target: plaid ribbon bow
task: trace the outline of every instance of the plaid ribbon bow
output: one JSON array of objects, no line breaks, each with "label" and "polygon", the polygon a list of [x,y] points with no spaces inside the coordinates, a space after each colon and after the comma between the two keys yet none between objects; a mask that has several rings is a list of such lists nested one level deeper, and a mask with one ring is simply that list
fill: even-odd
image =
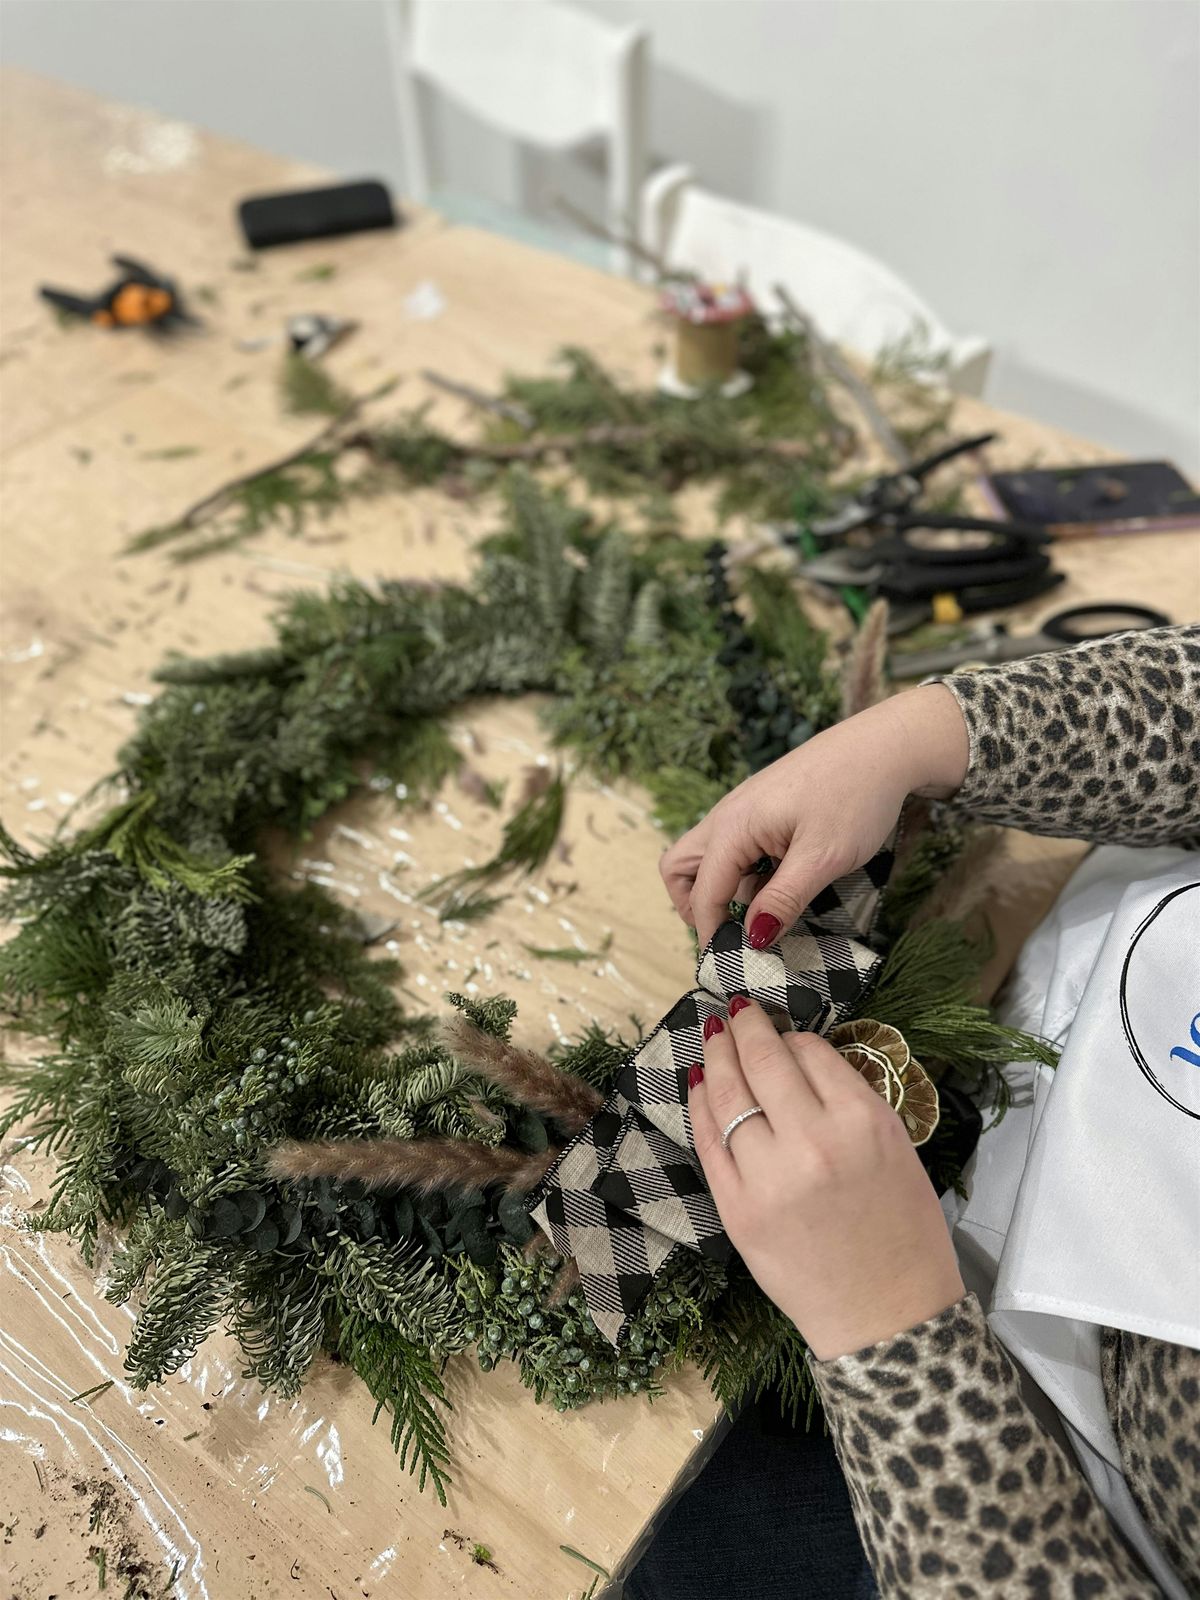
[{"label": "plaid ribbon bow", "polygon": [[684,995],[630,1055],[606,1103],[566,1147],[529,1198],[528,1211],[559,1253],[576,1259],[588,1308],[596,1325],[614,1347],[658,1275],[679,1249],[689,1249],[723,1262],[732,1253],[695,1152],[687,1104],[687,1069],[701,1057],[704,1022],[713,1014],[725,1017],[729,999],[738,992],[750,995],[771,1013],[781,1030],[825,1031],[852,1013],[877,976],[881,958],[862,941],[871,931],[892,862],[890,843],[865,866],[834,882],[812,902],[794,930],[763,951],[750,947],[742,925],[732,920],[719,927],[697,964],[697,988]]}]

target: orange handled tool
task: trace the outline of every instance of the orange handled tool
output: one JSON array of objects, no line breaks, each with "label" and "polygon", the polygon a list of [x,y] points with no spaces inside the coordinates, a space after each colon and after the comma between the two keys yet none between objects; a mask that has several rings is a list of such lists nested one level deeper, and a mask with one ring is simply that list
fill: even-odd
[{"label": "orange handled tool", "polygon": [[113,284],[97,295],[88,297],[44,285],[39,290],[41,297],[59,310],[106,328],[135,327],[168,328],[175,324],[196,322],[184,308],[176,284],[143,264],[125,256],[115,256],[111,259],[121,275]]}]

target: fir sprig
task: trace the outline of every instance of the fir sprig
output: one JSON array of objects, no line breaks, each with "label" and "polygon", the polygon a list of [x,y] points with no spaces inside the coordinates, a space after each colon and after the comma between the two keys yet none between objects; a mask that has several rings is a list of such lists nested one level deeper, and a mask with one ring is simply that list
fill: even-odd
[{"label": "fir sprig", "polygon": [[[566,787],[561,773],[557,773],[542,791],[528,799],[505,824],[501,842],[494,856],[480,865],[466,868],[436,881],[424,894],[424,898],[439,901],[441,920],[470,920],[485,913],[477,897],[480,888],[511,872],[532,873],[542,866],[549,857],[561,829],[566,797]],[[492,904],[482,903],[487,911],[500,901],[493,899]]]}]

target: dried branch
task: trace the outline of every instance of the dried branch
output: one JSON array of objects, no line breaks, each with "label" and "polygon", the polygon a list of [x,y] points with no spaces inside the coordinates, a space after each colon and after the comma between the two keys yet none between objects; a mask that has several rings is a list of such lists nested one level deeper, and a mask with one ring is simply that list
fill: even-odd
[{"label": "dried branch", "polygon": [[348,425],[356,419],[366,405],[389,394],[396,387],[396,379],[390,379],[373,390],[354,399],[304,444],[260,467],[228,480],[193,504],[169,525],[173,530],[184,533],[217,513],[243,488],[300,462],[309,456],[337,442]]},{"label": "dried branch", "polygon": [[535,419],[528,409],[516,402],[488,394],[465,383],[445,376],[429,368],[422,370],[422,377],[430,384],[478,408],[500,416],[527,430],[534,428]]},{"label": "dried branch", "polygon": [[624,249],[650,268],[660,280],[693,275],[680,270],[669,270],[662,257],[634,237],[631,232],[620,232],[611,228],[560,194],[550,196],[551,207],[588,235]]},{"label": "dried branch", "polygon": [[817,357],[825,366],[830,376],[839,383],[851,394],[879,443],[902,469],[909,466],[912,458],[879,405],[869,385],[844,358],[836,346],[822,337],[812,319],[798,304],[785,285],[777,284],[774,291],[792,323],[805,333]]},{"label": "dried branch", "polygon": [[[452,447],[463,460],[474,458],[502,463],[538,461],[554,454],[568,455],[584,449],[628,448],[661,436],[661,431],[655,424],[601,424],[570,433],[549,433],[518,441],[477,441],[469,443],[452,442]],[[766,456],[786,461],[805,461],[813,456],[814,448],[809,441],[748,436],[722,446],[723,457],[730,462],[749,460]],[[344,438],[345,446],[375,452],[378,442],[373,432],[364,430]]]}]

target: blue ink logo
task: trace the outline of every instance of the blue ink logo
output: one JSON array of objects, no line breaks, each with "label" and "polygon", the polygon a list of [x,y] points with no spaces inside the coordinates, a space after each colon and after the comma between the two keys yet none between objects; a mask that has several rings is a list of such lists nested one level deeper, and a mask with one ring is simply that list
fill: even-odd
[{"label": "blue ink logo", "polygon": [[1197,1048],[1193,1050],[1182,1046],[1175,1046],[1170,1052],[1171,1059],[1178,1059],[1200,1068],[1200,1012],[1192,1020],[1190,1028],[1190,1034],[1192,1042]]}]

